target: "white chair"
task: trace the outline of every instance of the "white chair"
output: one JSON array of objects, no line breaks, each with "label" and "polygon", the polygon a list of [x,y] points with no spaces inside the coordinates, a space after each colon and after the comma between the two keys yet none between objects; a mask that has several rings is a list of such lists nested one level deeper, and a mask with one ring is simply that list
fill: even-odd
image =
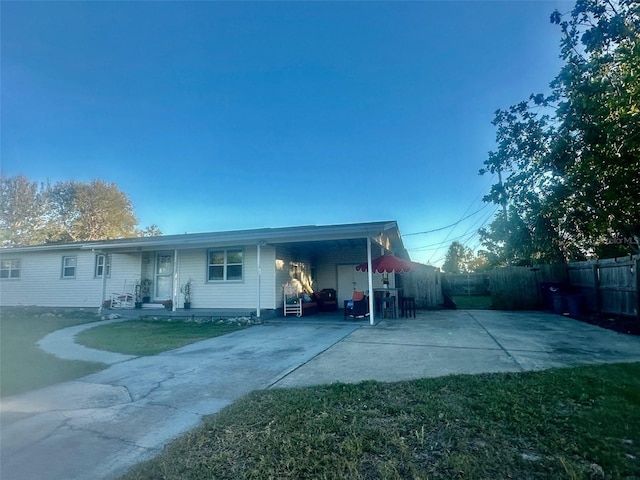
[{"label": "white chair", "polygon": [[290,284],[286,284],[283,286],[284,294],[284,304],[283,311],[285,318],[288,314],[292,314],[301,317],[302,315],[302,299],[298,295],[298,290],[296,286]]},{"label": "white chair", "polygon": [[125,280],[123,291],[123,293],[112,293],[110,299],[110,309],[131,309],[135,308],[135,294],[127,291],[127,283]]}]

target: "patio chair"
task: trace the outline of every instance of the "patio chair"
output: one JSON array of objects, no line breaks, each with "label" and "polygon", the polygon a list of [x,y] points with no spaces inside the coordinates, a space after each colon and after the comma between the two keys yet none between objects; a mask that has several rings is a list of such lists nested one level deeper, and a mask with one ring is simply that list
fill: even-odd
[{"label": "patio chair", "polygon": [[363,318],[369,315],[369,300],[364,291],[354,291],[353,295],[351,300],[344,300],[344,318],[350,317],[355,318]]},{"label": "patio chair", "polygon": [[301,317],[302,315],[302,299],[298,295],[298,288],[294,285],[290,284],[286,284],[283,286],[284,294],[284,300],[283,313],[285,317],[289,314],[292,314]]},{"label": "patio chair", "polygon": [[123,293],[112,293],[110,299],[110,309],[131,309],[135,308],[135,294],[127,291],[127,282],[125,281],[123,289]]}]

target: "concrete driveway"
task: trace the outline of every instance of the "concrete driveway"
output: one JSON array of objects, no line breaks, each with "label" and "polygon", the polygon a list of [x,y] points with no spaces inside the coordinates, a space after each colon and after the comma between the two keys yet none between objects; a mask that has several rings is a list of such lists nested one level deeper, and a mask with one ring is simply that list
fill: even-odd
[{"label": "concrete driveway", "polygon": [[[0,477],[4,480],[21,479],[107,479],[119,475],[138,462],[156,455],[169,440],[197,425],[204,415],[213,413],[252,390],[271,387],[286,387],[335,382],[357,382],[368,379],[388,381],[462,373],[533,370],[578,364],[640,361],[640,338],[615,333],[559,316],[536,312],[435,311],[419,313],[416,319],[385,320],[374,328],[335,318],[317,316],[306,319],[282,319],[224,336],[203,341],[153,357],[128,358],[108,357],[116,362],[105,370],[78,380],[4,399],[0,407],[1,417]],[[65,339],[68,343],[64,354],[74,357],[84,353],[71,345],[73,330],[59,332],[43,344],[51,348],[63,348]]]},{"label": "concrete driveway", "polygon": [[469,311],[442,311],[418,312],[418,319],[385,320],[373,328],[362,328],[275,383],[279,387],[299,386],[337,382],[357,382],[370,379],[381,381],[395,381],[455,374],[471,374],[495,372],[514,372],[589,364],[640,361],[640,337],[621,334],[561,316],[541,312]]},{"label": "concrete driveway", "polygon": [[[5,480],[61,480],[114,478],[142,460],[155,456],[169,440],[196,426],[204,415],[214,413],[238,398],[256,389],[268,388],[288,373],[339,341],[360,326],[342,323],[330,325],[260,325],[220,337],[202,341],[156,356],[125,359],[98,373],[36,391],[3,399],[0,406],[0,479]],[[59,331],[47,345],[64,345],[64,331]],[[77,357],[82,348],[70,348],[70,352],[60,352],[62,356]],[[71,327],[66,338],[70,342],[78,327]],[[86,352],[94,361],[102,358],[99,353]]]}]

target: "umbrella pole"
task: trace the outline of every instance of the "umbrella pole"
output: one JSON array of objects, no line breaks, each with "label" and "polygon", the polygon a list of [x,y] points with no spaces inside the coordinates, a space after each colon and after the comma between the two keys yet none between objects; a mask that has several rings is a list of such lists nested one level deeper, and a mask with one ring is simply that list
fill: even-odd
[{"label": "umbrella pole", "polygon": [[375,325],[375,321],[374,316],[375,314],[373,289],[372,264],[371,241],[370,237],[367,237],[367,258],[368,270],[367,268],[368,276],[369,299],[370,325]]}]

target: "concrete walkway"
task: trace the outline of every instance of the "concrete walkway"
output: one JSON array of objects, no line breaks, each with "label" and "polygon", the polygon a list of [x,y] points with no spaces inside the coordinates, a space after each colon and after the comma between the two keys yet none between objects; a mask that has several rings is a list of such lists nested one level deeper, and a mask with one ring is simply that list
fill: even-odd
[{"label": "concrete walkway", "polygon": [[83,324],[55,331],[42,338],[38,343],[38,346],[45,351],[63,359],[74,360],[80,360],[104,363],[109,365],[129,360],[136,358],[136,356],[123,354],[88,348],[75,342],[75,338],[77,334],[85,330],[99,326],[122,322],[127,320],[127,318],[116,319]]},{"label": "concrete walkway", "polygon": [[551,367],[593,363],[640,361],[640,338],[616,333],[559,316],[535,312],[452,311],[419,312],[416,319],[385,320],[374,328],[336,318],[318,316],[300,319],[282,319],[220,337],[199,342],[153,357],[126,358],[111,356],[97,360],[99,353],[74,345],[73,338],[79,327],[72,327],[48,336],[40,342],[41,346],[66,358],[87,353],[88,359],[112,364],[106,370],[77,380],[3,399],[0,405],[0,479],[5,480],[39,479],[58,480],[114,478],[138,462],[156,455],[172,438],[196,426],[204,415],[214,413],[252,390],[273,387],[286,387],[335,382],[357,382],[369,379],[392,381],[460,373],[537,370]]}]

